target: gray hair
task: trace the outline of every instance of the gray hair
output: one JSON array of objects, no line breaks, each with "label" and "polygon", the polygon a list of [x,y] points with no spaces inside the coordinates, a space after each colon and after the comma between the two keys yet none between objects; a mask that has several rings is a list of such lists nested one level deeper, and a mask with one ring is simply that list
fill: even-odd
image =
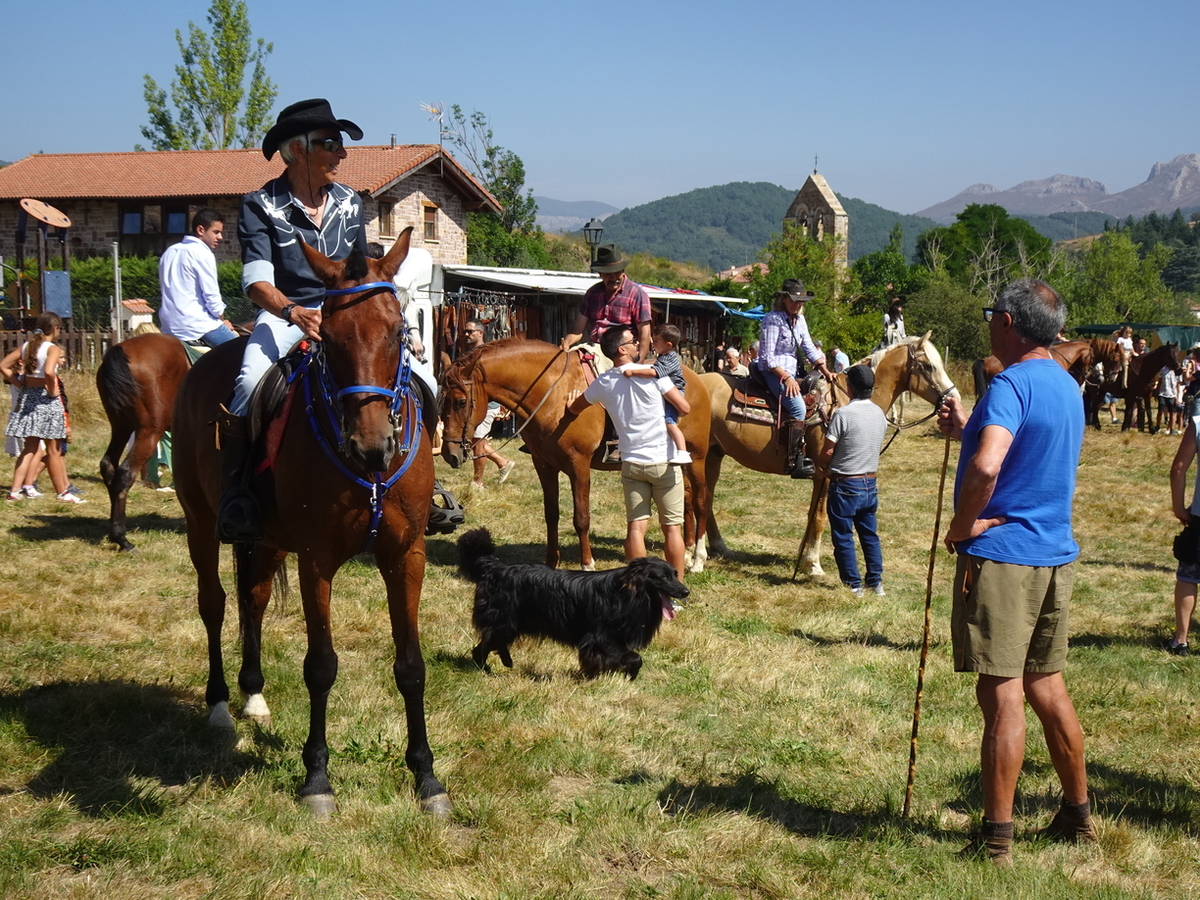
[{"label": "gray hair", "polygon": [[311,146],[312,136],[317,132],[311,131],[292,136],[280,142],[278,146],[280,155],[284,162],[289,165],[296,161],[296,157],[292,150],[292,144],[296,142],[300,142],[306,150],[310,150]]},{"label": "gray hair", "polygon": [[1014,329],[1021,338],[1043,347],[1048,347],[1055,341],[1065,324],[1067,313],[1066,305],[1057,292],[1047,283],[1038,279],[1024,278],[1010,283],[1001,293],[994,308],[996,312],[1008,312],[1012,318]]}]

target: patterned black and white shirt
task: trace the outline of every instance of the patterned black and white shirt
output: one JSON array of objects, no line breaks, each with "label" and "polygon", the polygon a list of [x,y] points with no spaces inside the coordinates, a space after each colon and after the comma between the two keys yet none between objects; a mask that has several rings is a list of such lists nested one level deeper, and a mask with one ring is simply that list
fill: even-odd
[{"label": "patterned black and white shirt", "polygon": [[315,276],[302,252],[299,241],[303,241],[336,262],[345,259],[356,246],[366,253],[366,230],[363,223],[362,200],[354,190],[341,183],[328,185],[328,199],[319,229],[292,193],[285,174],[269,182],[260,189],[244,196],[239,213],[238,231],[243,263],[243,289],[256,282],[271,283],[292,302],[308,307],[320,306],[324,298],[324,286]]}]

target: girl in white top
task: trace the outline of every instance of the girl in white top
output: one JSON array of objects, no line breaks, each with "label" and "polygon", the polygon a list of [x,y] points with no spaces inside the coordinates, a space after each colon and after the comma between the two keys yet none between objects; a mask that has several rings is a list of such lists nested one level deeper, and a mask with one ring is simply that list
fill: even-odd
[{"label": "girl in white top", "polygon": [[45,442],[47,467],[59,502],[80,503],[86,502],[71,493],[60,443],[68,437],[65,412],[61,397],[61,388],[56,372],[62,357],[62,349],[54,343],[61,331],[62,320],[54,313],[42,313],[29,340],[18,350],[11,351],[0,363],[0,373],[6,381],[21,388],[20,398],[10,417],[5,434],[23,440],[23,447],[17,463],[8,500],[18,500],[37,495],[26,492],[24,487],[34,473],[39,455],[39,443]]}]

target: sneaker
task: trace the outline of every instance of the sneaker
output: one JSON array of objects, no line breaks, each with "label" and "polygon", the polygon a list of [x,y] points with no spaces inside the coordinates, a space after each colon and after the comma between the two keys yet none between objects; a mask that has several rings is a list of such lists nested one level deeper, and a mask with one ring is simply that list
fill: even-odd
[{"label": "sneaker", "polygon": [[[169,493],[175,493],[175,489],[170,486],[161,486],[154,489],[158,492]],[[71,491],[72,493],[76,493],[75,491]]]},{"label": "sneaker", "polygon": [[871,587],[874,594],[878,596],[886,596],[885,590],[882,584],[878,584]]},{"label": "sneaker", "polygon": [[693,461],[691,454],[686,450],[676,450],[669,462],[672,465],[690,465]]},{"label": "sneaker", "polygon": [[86,501],[73,494],[68,490],[66,490],[56,495],[56,499],[60,502],[74,504],[84,504]]},{"label": "sneaker", "polygon": [[26,498],[35,499],[44,497],[44,494],[37,489],[35,485],[25,485],[20,491]]},{"label": "sneaker", "polygon": [[20,501],[26,499],[24,494],[19,491],[15,492],[9,491],[7,498],[8,501]]},{"label": "sneaker", "polygon": [[83,496],[86,492],[82,489],[79,488],[72,483],[70,483],[66,491],[77,496]]},{"label": "sneaker", "polygon": [[1049,840],[1062,843],[1086,843],[1093,844],[1099,842],[1093,818],[1090,814],[1090,804],[1085,805],[1089,813],[1084,816],[1064,803],[1050,823],[1040,834]]},{"label": "sneaker", "polygon": [[1176,656],[1185,657],[1189,656],[1189,648],[1187,643],[1177,644],[1172,636],[1163,642],[1163,648],[1169,653]]},{"label": "sneaker", "polygon": [[609,443],[606,448],[606,453],[604,459],[604,463],[609,464],[621,464],[621,456],[618,443],[614,441]]},{"label": "sneaker", "polygon": [[1012,867],[1012,847],[1013,823],[994,823],[984,819],[979,832],[971,834],[969,842],[959,853],[960,858],[975,857],[987,860],[998,868],[1007,869]]},{"label": "sneaker", "polygon": [[856,597],[860,598],[864,596],[864,588],[861,586],[853,587],[849,585],[846,585],[847,589]]},{"label": "sneaker", "polygon": [[499,476],[498,483],[503,484],[507,479],[515,467],[515,461],[511,460],[499,469]]}]

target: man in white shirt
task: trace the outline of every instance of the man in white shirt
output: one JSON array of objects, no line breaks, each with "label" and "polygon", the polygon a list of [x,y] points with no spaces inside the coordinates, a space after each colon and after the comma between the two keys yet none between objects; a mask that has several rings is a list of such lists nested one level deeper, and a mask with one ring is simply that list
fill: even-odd
[{"label": "man in white shirt", "polygon": [[225,306],[218,287],[215,249],[223,238],[224,219],[221,213],[211,208],[200,208],[192,218],[191,231],[181,242],[168,247],[160,259],[159,272],[162,295],[159,317],[163,332],[189,342],[198,342],[213,348],[238,336],[223,318]]},{"label": "man in white shirt", "polygon": [[625,378],[621,370],[639,362],[639,341],[628,326],[618,325],[605,330],[600,341],[601,350],[612,362],[612,368],[599,376],[567,405],[567,416],[576,416],[594,403],[601,403],[612,419],[617,432],[622,463],[622,485],[625,497],[627,526],[625,561],[646,557],[645,537],[651,513],[651,500],[657,506],[664,537],[664,557],[676,570],[681,581],[684,574],[684,544],[681,529],[684,516],[684,488],[681,467],[669,465],[674,448],[666,429],[663,413],[663,396],[684,416],[691,410],[687,400],[668,378]]}]

